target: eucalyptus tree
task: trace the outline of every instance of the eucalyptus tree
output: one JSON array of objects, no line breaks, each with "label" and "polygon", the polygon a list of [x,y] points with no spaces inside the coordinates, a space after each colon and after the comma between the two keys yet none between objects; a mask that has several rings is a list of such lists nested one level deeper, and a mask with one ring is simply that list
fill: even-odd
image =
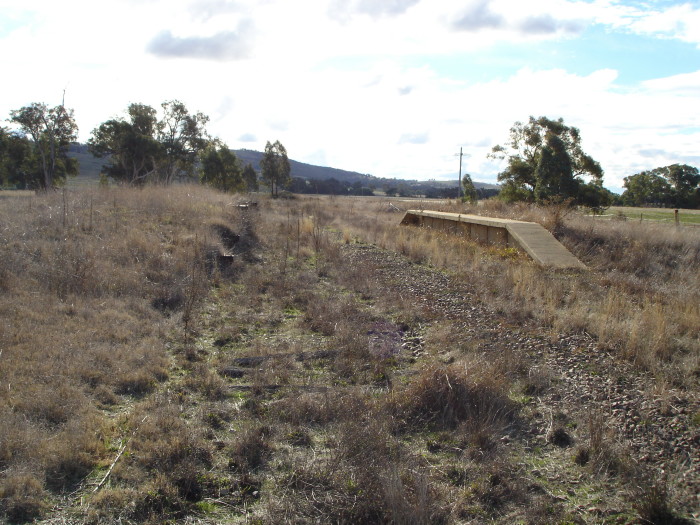
[{"label": "eucalyptus tree", "polygon": [[168,184],[179,179],[193,178],[198,174],[197,165],[200,154],[209,146],[210,140],[206,131],[207,116],[201,113],[191,114],[182,102],[175,101],[161,103],[162,115],[159,119],[157,110],[145,104],[130,104],[127,110],[127,118],[121,117],[108,120],[94,130],[88,143],[90,150],[95,156],[107,158],[107,163],[103,167],[104,172],[115,180],[130,184],[139,185],[148,181]]},{"label": "eucalyptus tree", "polygon": [[42,180],[42,175],[38,169],[38,164],[32,150],[32,145],[29,139],[4,127],[0,127],[0,185],[22,189],[35,188],[39,187],[38,183]]},{"label": "eucalyptus tree", "polygon": [[538,202],[556,200],[577,199],[580,186],[584,181],[582,177],[587,176],[593,186],[602,188],[603,171],[600,164],[582,150],[580,133],[578,129],[564,124],[563,119],[553,120],[546,117],[535,118],[531,116],[527,124],[516,122],[510,130],[510,138],[505,146],[498,145],[493,148],[488,157],[507,161],[507,166],[498,176],[498,180],[503,183],[502,197],[508,200],[530,200]]},{"label": "eucalyptus tree", "polygon": [[475,203],[478,199],[478,194],[471,177],[468,173],[462,174],[462,180],[463,200],[468,202]]},{"label": "eucalyptus tree", "polygon": [[290,173],[291,169],[286,150],[284,146],[278,141],[273,144],[268,141],[266,144],[265,151],[260,162],[262,180],[270,186],[271,195],[276,196],[278,193],[278,188],[287,184],[290,180]]},{"label": "eucalyptus tree", "polygon": [[154,176],[161,160],[163,150],[156,138],[158,123],[156,110],[148,105],[134,103],[129,105],[127,111],[128,119],[122,118],[111,119],[103,123],[92,132],[92,136],[88,142],[88,147],[92,154],[99,158],[107,158],[108,162],[103,167],[103,172],[116,181],[133,185],[141,185]]},{"label": "eucalyptus tree", "polygon": [[196,166],[199,155],[209,144],[210,140],[205,127],[210,118],[199,112],[192,115],[182,102],[174,100],[162,103],[163,117],[158,123],[156,137],[163,151],[163,159],[158,169],[158,173],[160,181],[168,184],[178,179],[185,179],[194,177],[196,173]]},{"label": "eucalyptus tree", "polygon": [[39,189],[48,190],[64,183],[67,175],[77,175],[78,171],[77,161],[68,156],[68,147],[77,140],[78,127],[75,121],[73,109],[66,109],[63,104],[50,108],[45,103],[32,103],[12,112],[10,121],[19,126],[19,132],[29,140],[37,167],[34,171],[39,176],[31,178],[30,185]]},{"label": "eucalyptus tree", "polygon": [[227,192],[233,192],[242,191],[246,185],[242,176],[242,171],[237,157],[225,144],[217,140],[213,140],[209,145],[202,153],[200,158],[201,172],[200,179],[202,183],[209,185],[219,190]]},{"label": "eucalyptus tree", "polygon": [[257,173],[251,163],[247,163],[242,172],[242,177],[245,183],[247,191],[251,192],[258,191],[258,182]]},{"label": "eucalyptus tree", "polygon": [[624,204],[633,206],[648,205],[686,207],[691,208],[700,207],[700,174],[697,168],[683,164],[675,164],[667,166],[655,168],[651,170],[646,170],[624,178],[624,186],[625,190],[622,196],[622,200]]}]

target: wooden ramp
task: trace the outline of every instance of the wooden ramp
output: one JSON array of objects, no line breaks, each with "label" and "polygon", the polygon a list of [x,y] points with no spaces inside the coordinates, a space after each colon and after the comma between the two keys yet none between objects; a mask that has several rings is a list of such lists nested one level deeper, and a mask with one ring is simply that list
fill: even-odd
[{"label": "wooden ramp", "polygon": [[409,210],[400,224],[430,227],[464,234],[472,239],[482,243],[508,246],[513,247],[528,254],[534,261],[543,266],[558,269],[586,269],[585,265],[572,254],[548,231],[537,223],[470,215],[423,210]]}]

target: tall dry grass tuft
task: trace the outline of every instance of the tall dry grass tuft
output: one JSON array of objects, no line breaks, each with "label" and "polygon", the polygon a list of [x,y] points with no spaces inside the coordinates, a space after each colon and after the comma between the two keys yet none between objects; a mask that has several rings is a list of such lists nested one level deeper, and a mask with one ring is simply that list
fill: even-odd
[{"label": "tall dry grass tuft", "polygon": [[21,473],[7,473],[0,484],[0,501],[5,515],[9,521],[19,523],[28,522],[40,517],[48,508],[46,501],[46,493],[43,484],[34,475]]},{"label": "tall dry grass tuft", "polygon": [[468,435],[495,434],[502,432],[512,420],[514,413],[514,405],[507,396],[507,381],[496,368],[475,359],[446,366],[428,365],[401,392],[396,392],[390,405],[400,425],[405,429],[454,429],[458,427]]}]

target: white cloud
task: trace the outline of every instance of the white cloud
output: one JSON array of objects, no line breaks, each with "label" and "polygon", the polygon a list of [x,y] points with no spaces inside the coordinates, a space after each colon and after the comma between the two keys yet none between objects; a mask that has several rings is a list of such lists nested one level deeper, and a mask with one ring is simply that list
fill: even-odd
[{"label": "white cloud", "polygon": [[689,3],[673,6],[664,11],[649,12],[640,15],[630,24],[630,28],[637,32],[645,34],[657,34],[676,39],[693,44],[700,45],[700,8]]},{"label": "white cloud", "polygon": [[250,57],[253,45],[253,34],[252,23],[243,23],[234,31],[224,31],[208,36],[190,36],[182,37],[173,35],[169,30],[163,31],[155,36],[148,44],[147,50],[157,56],[167,58],[185,58],[218,60],[222,61],[246,59]]},{"label": "white cloud", "polygon": [[372,17],[393,16],[401,15],[421,0],[384,0],[380,1],[372,0],[331,0],[328,9],[328,14],[333,18],[345,22],[349,20],[354,15],[368,15]]},{"label": "white cloud", "polygon": [[590,12],[598,22],[619,29],[623,29],[636,34],[655,36],[678,40],[700,46],[700,8],[696,2],[686,2],[664,8],[653,3],[644,3],[642,7],[615,2],[608,0],[595,0],[589,7]]}]

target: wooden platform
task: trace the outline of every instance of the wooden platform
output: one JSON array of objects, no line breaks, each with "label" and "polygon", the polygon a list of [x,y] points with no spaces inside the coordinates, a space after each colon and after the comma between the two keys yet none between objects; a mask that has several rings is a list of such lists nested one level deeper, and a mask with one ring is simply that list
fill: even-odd
[{"label": "wooden platform", "polygon": [[543,266],[558,269],[586,269],[585,265],[572,254],[548,231],[537,223],[470,215],[423,210],[408,210],[400,224],[430,227],[466,235],[478,242],[513,247],[528,254],[534,261]]}]

